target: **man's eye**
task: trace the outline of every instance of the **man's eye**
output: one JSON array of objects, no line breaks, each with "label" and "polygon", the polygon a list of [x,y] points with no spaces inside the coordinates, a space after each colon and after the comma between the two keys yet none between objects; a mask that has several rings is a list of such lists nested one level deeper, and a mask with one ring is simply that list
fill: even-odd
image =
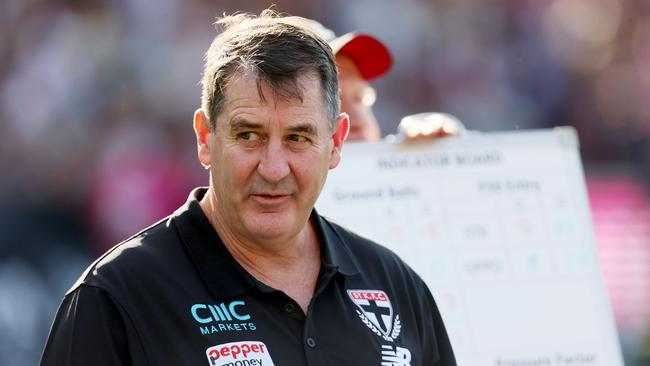
[{"label": "man's eye", "polygon": [[289,135],[287,138],[288,146],[290,146],[290,148],[300,150],[305,149],[311,145],[311,141],[313,141],[308,137],[302,135],[294,134],[293,135]]},{"label": "man's eye", "polygon": [[260,139],[260,135],[254,132],[244,132],[239,134],[238,133],[238,138],[243,140],[250,141],[256,141]]},{"label": "man's eye", "polygon": [[306,142],[310,141],[304,136],[298,135],[291,135],[287,138],[292,142],[296,142],[299,143]]}]

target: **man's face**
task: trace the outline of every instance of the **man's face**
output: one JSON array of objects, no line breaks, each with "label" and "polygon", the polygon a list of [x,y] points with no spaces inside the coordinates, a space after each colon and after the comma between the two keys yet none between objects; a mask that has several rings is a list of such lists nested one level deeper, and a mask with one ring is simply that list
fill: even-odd
[{"label": "man's face", "polygon": [[372,110],[375,99],[374,91],[367,81],[363,78],[353,60],[344,54],[340,54],[336,56],[336,60],[339,72],[339,80],[341,91],[341,110],[349,115],[350,119],[350,132],[347,139],[350,141],[378,141],[381,137],[379,125]]},{"label": "man's face", "polygon": [[[262,87],[265,101],[260,100],[255,78],[251,74],[242,72],[231,81],[226,89],[224,106],[217,118],[215,131],[207,132],[199,126],[196,133],[199,140],[199,158],[203,164],[210,167],[211,182],[210,187],[216,199],[213,209],[222,221],[236,236],[253,241],[283,240],[294,237],[305,227],[312,209],[325,181],[328,170],[337,166],[340,159],[340,149],[348,121],[342,116],[336,121],[334,133],[328,127],[328,117],[324,104],[321,83],[315,73],[305,73],[297,79],[303,91],[303,101],[296,99],[277,99],[265,83]],[[205,135],[206,144],[202,147],[202,135]]]}]

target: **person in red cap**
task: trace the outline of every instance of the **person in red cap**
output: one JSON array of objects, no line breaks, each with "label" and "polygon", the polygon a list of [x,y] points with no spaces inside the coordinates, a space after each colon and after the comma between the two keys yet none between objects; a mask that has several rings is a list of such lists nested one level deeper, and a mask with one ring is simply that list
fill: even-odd
[{"label": "person in red cap", "polygon": [[388,50],[380,41],[369,35],[357,33],[348,33],[342,36],[328,41],[335,54],[339,71],[339,80],[341,91],[341,109],[350,115],[351,124],[348,140],[353,141],[367,141],[372,142],[380,140],[381,134],[379,124],[373,112],[372,107],[376,99],[376,92],[370,85],[369,81],[381,76],[387,72],[392,66],[392,59]]},{"label": "person in red cap", "polygon": [[[368,34],[356,32],[350,32],[338,37],[333,32],[314,20],[311,26],[318,35],[327,40],[335,55],[339,73],[339,83],[341,91],[341,110],[347,113],[350,118],[350,130],[346,140],[351,141],[358,141],[375,142],[381,140],[381,130],[372,108],[377,98],[376,90],[370,85],[371,81],[386,74],[392,68],[392,58],[389,50],[380,40]],[[408,117],[402,120],[398,128],[398,134],[404,137],[407,141],[457,135],[464,129],[463,123],[451,115],[438,113],[427,113]]]}]

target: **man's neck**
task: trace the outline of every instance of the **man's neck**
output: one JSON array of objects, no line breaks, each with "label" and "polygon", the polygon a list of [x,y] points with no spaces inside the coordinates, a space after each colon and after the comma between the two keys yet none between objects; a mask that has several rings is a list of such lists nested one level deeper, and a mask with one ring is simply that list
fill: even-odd
[{"label": "man's neck", "polygon": [[200,202],[201,208],[219,235],[224,245],[234,258],[245,270],[259,281],[271,287],[282,291],[299,304],[303,311],[307,313],[308,307],[314,292],[321,264],[320,257],[320,247],[315,226],[311,221],[307,221],[303,229],[296,235],[280,243],[264,242],[257,242],[237,236],[225,222],[216,209],[213,197],[209,190]]}]

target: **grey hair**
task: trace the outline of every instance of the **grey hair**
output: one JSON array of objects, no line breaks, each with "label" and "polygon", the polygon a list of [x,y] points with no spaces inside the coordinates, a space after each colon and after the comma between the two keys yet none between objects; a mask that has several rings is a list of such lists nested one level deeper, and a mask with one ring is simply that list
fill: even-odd
[{"label": "grey hair", "polygon": [[233,77],[242,71],[250,71],[256,76],[258,92],[263,102],[262,84],[268,85],[276,98],[303,100],[303,92],[297,78],[306,73],[313,72],[319,76],[330,130],[333,130],[335,120],[340,110],[338,77],[334,55],[328,43],[312,31],[310,20],[299,17],[282,15],[268,8],[258,16],[247,14],[237,14],[223,17],[217,20],[215,24],[224,28],[223,32],[214,39],[205,56],[205,62],[201,81],[202,89],[201,107],[206,115],[210,129],[214,131],[216,127],[216,119],[224,106],[226,88]]}]

